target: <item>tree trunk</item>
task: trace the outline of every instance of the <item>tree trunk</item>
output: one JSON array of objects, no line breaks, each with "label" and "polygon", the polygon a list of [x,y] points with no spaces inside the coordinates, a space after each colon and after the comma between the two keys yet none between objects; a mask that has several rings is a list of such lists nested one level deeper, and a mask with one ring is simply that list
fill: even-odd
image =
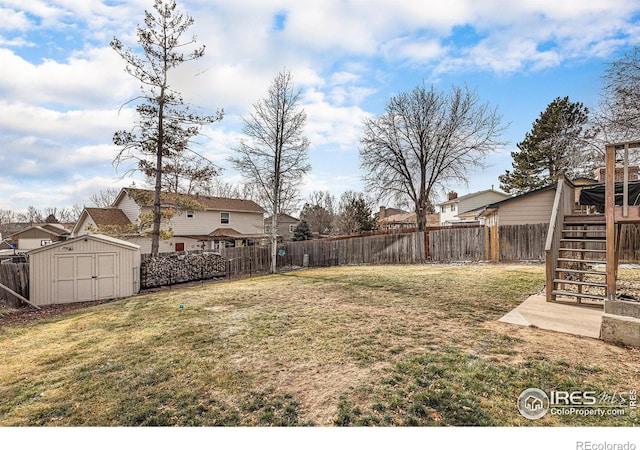
[{"label": "tree trunk", "polygon": [[[277,212],[272,215],[271,226],[271,273],[275,274],[277,269],[277,249],[278,245],[277,236]],[[274,211],[276,211],[278,207],[273,207]]]},{"label": "tree trunk", "polygon": [[151,251],[151,256],[157,256],[159,252],[160,229],[161,223],[161,202],[162,180],[162,163],[164,140],[164,130],[163,126],[164,110],[164,87],[162,87],[160,93],[160,99],[158,105],[158,132],[156,152],[156,175],[154,195],[153,216],[153,221]]}]

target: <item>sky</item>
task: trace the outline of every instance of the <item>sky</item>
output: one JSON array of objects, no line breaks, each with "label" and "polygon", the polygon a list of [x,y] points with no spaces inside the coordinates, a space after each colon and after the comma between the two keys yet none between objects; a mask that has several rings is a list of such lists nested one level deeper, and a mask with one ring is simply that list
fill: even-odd
[{"label": "sky", "polygon": [[[486,159],[487,168],[471,168],[468,182],[459,182],[446,187],[461,194],[499,187],[498,176],[511,167],[511,154],[543,110],[554,98],[567,96],[597,110],[606,66],[637,46],[640,36],[640,0],[453,0],[443,1],[341,0],[305,1],[295,0],[178,0],[178,9],[195,19],[185,37],[196,36],[198,45],[206,45],[204,57],[181,66],[169,81],[188,102],[206,113],[224,109],[224,120],[204,128],[196,150],[224,169],[221,180],[235,184],[243,181],[228,161],[241,138],[242,123],[281,69],[289,70],[303,97],[301,105],[307,115],[305,134],[310,139],[309,160],[313,170],[300,182],[303,198],[313,191],[328,191],[337,197],[346,190],[364,191],[358,153],[363,119],[382,114],[389,97],[423,84],[447,93],[455,86],[475,90],[481,101],[497,108],[507,128],[501,138],[506,144]],[[108,44],[115,37],[136,50],[136,26],[143,24],[144,10],[152,10],[153,0],[0,0],[0,208],[23,212],[28,206],[65,208],[90,204],[89,196],[108,187],[144,186],[142,176],[129,174],[126,165],[115,167],[113,161],[118,149],[111,140],[115,131],[132,128],[137,117],[127,101],[140,94],[139,82],[125,72],[125,63]],[[444,201],[446,191],[436,193]]]}]

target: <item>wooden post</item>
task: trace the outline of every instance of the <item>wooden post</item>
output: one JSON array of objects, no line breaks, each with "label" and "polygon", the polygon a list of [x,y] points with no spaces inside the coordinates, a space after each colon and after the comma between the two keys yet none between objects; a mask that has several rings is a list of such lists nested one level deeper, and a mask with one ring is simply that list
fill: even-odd
[{"label": "wooden post", "polygon": [[27,299],[14,291],[6,286],[0,283],[0,289],[2,289],[14,296],[20,300],[32,306],[37,309],[41,309],[40,307],[32,303]]},{"label": "wooden post", "polygon": [[606,294],[607,300],[615,300],[616,296],[616,273],[615,269],[616,263],[616,249],[615,240],[616,236],[615,221],[615,170],[616,150],[615,145],[606,145],[606,152],[605,177],[605,206],[606,228],[606,260],[607,264],[606,271]]}]

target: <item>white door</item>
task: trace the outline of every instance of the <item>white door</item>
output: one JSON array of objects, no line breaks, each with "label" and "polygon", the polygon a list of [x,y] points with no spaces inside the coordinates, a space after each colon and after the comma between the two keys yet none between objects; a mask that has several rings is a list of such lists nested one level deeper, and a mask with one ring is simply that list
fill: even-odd
[{"label": "white door", "polygon": [[98,254],[55,255],[55,273],[54,294],[56,303],[68,303],[113,298],[117,297],[117,259],[115,253]]}]

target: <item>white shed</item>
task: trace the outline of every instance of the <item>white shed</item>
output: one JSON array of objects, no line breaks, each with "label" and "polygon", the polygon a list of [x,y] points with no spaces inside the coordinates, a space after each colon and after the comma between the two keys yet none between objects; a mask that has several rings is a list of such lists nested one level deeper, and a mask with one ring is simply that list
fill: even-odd
[{"label": "white shed", "polygon": [[37,305],[57,304],[127,297],[136,294],[140,288],[140,246],[107,236],[96,234],[89,234],[29,251],[30,301]]}]

